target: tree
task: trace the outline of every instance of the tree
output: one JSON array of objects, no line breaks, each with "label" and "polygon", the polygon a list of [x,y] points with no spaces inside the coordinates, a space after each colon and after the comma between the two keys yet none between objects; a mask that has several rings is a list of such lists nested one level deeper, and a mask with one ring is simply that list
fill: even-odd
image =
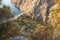
[{"label": "tree", "polygon": [[2,5],[4,6],[1,8],[0,9],[0,20],[7,19],[14,17],[14,16],[11,12],[11,10],[9,6]]}]

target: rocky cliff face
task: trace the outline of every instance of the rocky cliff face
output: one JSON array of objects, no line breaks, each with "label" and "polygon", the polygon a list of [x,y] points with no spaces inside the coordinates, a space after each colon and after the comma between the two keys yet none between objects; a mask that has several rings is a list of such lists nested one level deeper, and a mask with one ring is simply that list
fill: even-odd
[{"label": "rocky cliff face", "polygon": [[51,6],[52,8],[53,2],[52,0],[12,0],[12,3],[16,6],[24,13],[30,16],[36,20],[38,19],[39,20],[47,21],[48,20],[48,16],[50,11]]},{"label": "rocky cliff face", "polygon": [[48,23],[52,25],[53,25],[54,29],[55,29],[54,32],[55,34],[60,35],[60,30],[59,32],[60,28],[60,0],[57,1],[57,0],[56,1],[56,3],[54,4],[55,5],[50,8],[50,13],[48,17],[49,18]]},{"label": "rocky cliff face", "polygon": [[60,30],[59,32],[60,28],[60,0],[12,0],[12,3],[16,5],[14,6],[17,6],[23,13],[28,15],[35,19],[36,20],[41,20],[50,24],[54,27],[54,31],[55,35],[60,35]]}]

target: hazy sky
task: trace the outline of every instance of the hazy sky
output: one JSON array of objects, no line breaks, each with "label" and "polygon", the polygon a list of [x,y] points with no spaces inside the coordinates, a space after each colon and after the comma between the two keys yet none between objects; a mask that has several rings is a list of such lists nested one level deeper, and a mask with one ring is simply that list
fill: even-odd
[{"label": "hazy sky", "polygon": [[9,0],[2,0],[6,2],[11,1]]},{"label": "hazy sky", "polygon": [[4,2],[10,2],[10,0],[1,0]]}]

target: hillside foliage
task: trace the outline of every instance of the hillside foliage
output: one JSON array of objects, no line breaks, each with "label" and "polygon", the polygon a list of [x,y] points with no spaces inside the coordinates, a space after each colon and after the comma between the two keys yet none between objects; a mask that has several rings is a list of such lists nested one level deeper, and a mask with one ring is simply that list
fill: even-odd
[{"label": "hillside foliage", "polygon": [[[52,40],[55,35],[60,35],[60,30],[59,32],[60,28],[60,8],[59,4],[60,4],[58,1],[59,0],[54,0],[55,4],[57,5],[58,3],[58,5],[55,10],[53,7],[50,11],[49,17],[50,19],[49,18],[49,23],[44,22],[40,20],[35,20],[33,19],[29,16],[25,14],[19,16],[16,20],[10,21],[9,20],[5,22],[2,21],[13,17],[15,16],[11,13],[11,10],[9,6],[2,5],[4,6],[1,8],[0,9],[0,40],[8,40],[10,36],[11,37],[19,36],[23,36],[28,40]],[[54,21],[51,21],[52,20]]]}]

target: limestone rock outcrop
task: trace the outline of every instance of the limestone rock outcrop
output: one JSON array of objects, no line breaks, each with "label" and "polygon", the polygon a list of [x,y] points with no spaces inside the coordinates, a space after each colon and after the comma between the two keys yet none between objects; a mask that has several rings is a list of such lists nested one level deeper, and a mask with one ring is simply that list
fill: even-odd
[{"label": "limestone rock outcrop", "polygon": [[46,21],[48,20],[48,16],[49,14],[50,8],[53,4],[53,1],[51,0],[11,0],[12,3],[16,6],[24,13],[28,15],[37,20],[41,20]]}]

